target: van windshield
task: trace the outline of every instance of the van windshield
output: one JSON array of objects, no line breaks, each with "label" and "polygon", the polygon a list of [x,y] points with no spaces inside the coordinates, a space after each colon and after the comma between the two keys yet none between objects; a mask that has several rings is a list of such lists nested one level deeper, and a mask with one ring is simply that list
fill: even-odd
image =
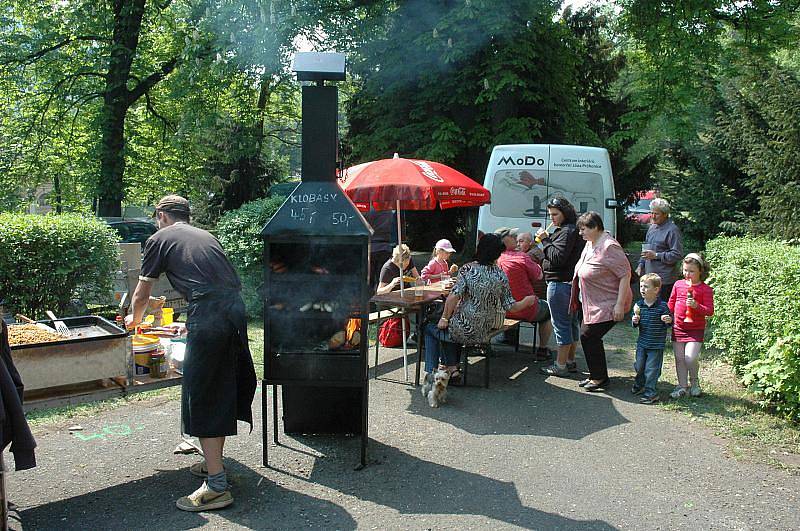
[{"label": "van windshield", "polygon": [[495,174],[491,191],[492,197],[490,212],[494,217],[521,218],[542,218],[547,215],[546,206],[548,200],[553,197],[564,197],[572,203],[579,214],[589,211],[603,212],[604,196],[602,176],[596,173],[552,170],[548,174],[547,170],[525,170],[498,170]]}]

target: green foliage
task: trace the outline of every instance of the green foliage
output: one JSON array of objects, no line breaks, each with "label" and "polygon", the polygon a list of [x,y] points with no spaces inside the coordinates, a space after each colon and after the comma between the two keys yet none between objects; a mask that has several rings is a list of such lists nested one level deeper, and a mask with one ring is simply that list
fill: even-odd
[{"label": "green foliage", "polygon": [[215,232],[227,255],[236,268],[241,278],[243,286],[242,294],[250,316],[263,315],[263,302],[258,293],[258,288],[263,282],[263,266],[262,262],[263,242],[260,236],[261,230],[283,203],[286,198],[282,196],[274,196],[249,202],[237,209],[227,212],[220,218]]},{"label": "green foliage", "polygon": [[112,287],[112,274],[118,265],[117,234],[99,219],[75,215],[43,216],[0,214],[0,294],[6,301],[6,305],[11,311],[23,313],[31,317],[43,317],[44,310],[49,309],[62,314],[67,309],[72,298],[78,298],[84,301],[101,300],[107,299]]},{"label": "green foliage", "polygon": [[748,363],[743,369],[744,374],[743,383],[749,386],[763,399],[762,405],[773,407],[776,411],[796,422],[800,422],[800,334],[779,339],[767,352],[766,356]]},{"label": "green foliage", "polygon": [[764,61],[760,65],[746,67],[741,75],[728,81],[724,86],[727,108],[718,116],[716,134],[717,143],[724,148],[729,160],[745,173],[747,186],[757,198],[759,208],[753,218],[755,231],[781,238],[794,238],[800,229],[796,213],[800,202],[800,78],[774,63]]},{"label": "green foliage", "polygon": [[[632,140],[625,135],[621,119],[628,103],[617,98],[612,87],[624,63],[607,35],[607,19],[594,10],[566,14],[558,19],[559,3],[516,0],[504,3],[502,7],[485,0],[462,2],[414,0],[388,4],[383,17],[376,19],[374,32],[358,49],[353,69],[358,86],[348,105],[349,130],[344,140],[351,151],[345,157],[349,164],[390,157],[397,151],[401,156],[428,159],[449,164],[479,182],[483,179],[491,150],[497,144],[538,143],[558,143],[608,146],[615,163],[622,164],[622,155]],[[449,237],[464,229],[469,243],[475,238],[468,211],[436,214],[436,222]],[[422,224],[412,221],[408,239],[416,249],[428,248],[435,240],[425,219]]]},{"label": "green foliage", "polygon": [[[320,7],[286,0],[168,2],[122,0],[114,3],[89,0],[0,0],[0,93],[7,104],[0,107],[0,208],[18,208],[21,198],[42,183],[55,184],[50,202],[69,210],[89,210],[94,199],[123,194],[127,202],[149,204],[165,193],[179,192],[190,197],[196,205],[208,205],[203,223],[213,222],[221,211],[263,194],[264,183],[289,174],[286,164],[296,148],[298,92],[286,68],[298,28],[318,25]],[[107,182],[109,161],[125,174],[123,182]],[[142,5],[141,26],[121,19]],[[121,132],[124,119],[124,137],[112,143],[109,131]],[[115,43],[113,38],[125,38],[125,44]],[[122,55],[131,54],[129,63]]]},{"label": "green foliage", "polygon": [[779,2],[712,0],[678,0],[671,2],[654,2],[647,0],[619,0],[618,37],[629,60],[620,89],[631,97],[635,110],[625,116],[638,141],[631,149],[629,163],[634,164],[648,157],[655,160],[653,175],[639,181],[645,190],[652,182],[674,206],[675,219],[687,237],[701,244],[719,234],[738,235],[779,228],[773,220],[789,220],[785,207],[798,200],[780,196],[784,185],[789,197],[797,197],[791,183],[798,181],[795,151],[798,96],[789,79],[786,91],[773,66],[776,54],[784,65],[793,65],[798,33],[797,2]]},{"label": "green foliage", "polygon": [[[712,267],[711,283],[715,292],[715,315],[712,320],[714,333],[710,345],[719,348],[738,373],[745,376],[745,381],[769,403],[781,408],[785,412],[792,410],[794,415],[800,414],[796,389],[800,382],[800,371],[798,365],[797,339],[800,335],[800,322],[797,318],[800,313],[800,248],[761,238],[743,238],[721,237],[708,242],[706,256]],[[792,389],[796,392],[794,397],[783,396]],[[787,354],[787,349],[794,348],[794,355]]]}]

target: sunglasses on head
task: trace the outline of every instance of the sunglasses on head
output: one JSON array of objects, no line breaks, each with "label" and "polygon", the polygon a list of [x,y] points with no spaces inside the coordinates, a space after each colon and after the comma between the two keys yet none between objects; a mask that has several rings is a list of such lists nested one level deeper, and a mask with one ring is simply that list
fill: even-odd
[{"label": "sunglasses on head", "polygon": [[560,197],[555,197],[557,198],[552,198],[547,202],[547,206],[560,209],[566,207],[567,202],[566,201],[566,200]]}]

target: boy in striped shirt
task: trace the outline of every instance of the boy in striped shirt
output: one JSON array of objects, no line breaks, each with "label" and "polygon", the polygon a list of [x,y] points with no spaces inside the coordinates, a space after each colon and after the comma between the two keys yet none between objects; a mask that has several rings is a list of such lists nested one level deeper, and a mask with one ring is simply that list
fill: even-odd
[{"label": "boy in striped shirt", "polygon": [[642,394],[641,403],[652,404],[658,401],[657,385],[661,372],[668,325],[672,324],[672,318],[666,302],[658,297],[662,283],[661,278],[655,273],[644,274],[640,279],[640,291],[642,298],[634,305],[632,321],[633,326],[639,328],[635,364],[636,376],[632,391],[634,395]]}]

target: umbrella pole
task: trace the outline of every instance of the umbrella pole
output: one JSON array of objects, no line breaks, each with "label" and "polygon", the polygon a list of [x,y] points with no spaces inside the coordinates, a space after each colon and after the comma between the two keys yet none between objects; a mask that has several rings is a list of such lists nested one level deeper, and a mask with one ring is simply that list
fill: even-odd
[{"label": "umbrella pole", "polygon": [[[401,230],[400,200],[398,199],[396,202],[397,228],[398,238],[398,246],[402,243]],[[403,281],[404,274],[402,265],[402,261],[399,265],[400,269],[400,278],[401,298],[404,294],[404,279]]]}]

